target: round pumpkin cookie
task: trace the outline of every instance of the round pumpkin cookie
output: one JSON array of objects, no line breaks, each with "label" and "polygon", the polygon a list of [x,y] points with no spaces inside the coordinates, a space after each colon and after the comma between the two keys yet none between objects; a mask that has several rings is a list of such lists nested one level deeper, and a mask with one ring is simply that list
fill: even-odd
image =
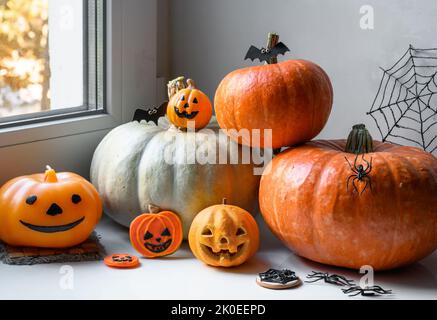
[{"label": "round pumpkin cookie", "polygon": [[147,258],[151,258],[169,255],[175,252],[181,245],[183,238],[183,233],[182,222],[178,215],[170,211],[162,211],[157,207],[149,204],[149,213],[145,213],[134,219],[130,226],[130,240],[133,247],[143,256]]},{"label": "round pumpkin cookie", "polygon": [[104,263],[108,266],[114,268],[133,268],[137,267],[140,263],[138,257],[125,253],[116,253],[118,254],[113,254],[106,257],[105,256]]}]

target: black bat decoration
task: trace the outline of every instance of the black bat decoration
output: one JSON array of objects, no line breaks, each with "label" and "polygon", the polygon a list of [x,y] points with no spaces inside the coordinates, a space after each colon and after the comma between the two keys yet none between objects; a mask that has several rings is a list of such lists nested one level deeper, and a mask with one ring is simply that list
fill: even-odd
[{"label": "black bat decoration", "polygon": [[260,62],[264,61],[268,62],[271,58],[275,57],[280,54],[283,55],[290,50],[283,42],[279,42],[271,49],[262,48],[260,49],[252,45],[249,49],[245,57],[245,61],[247,59],[251,59],[253,62],[256,58],[260,60]]},{"label": "black bat decoration", "polygon": [[165,115],[166,113],[167,106],[168,102],[167,101],[163,103],[158,107],[152,108],[146,110],[142,109],[137,109],[134,114],[133,121],[137,121],[139,122],[143,120],[148,121],[146,122],[153,121],[157,126],[159,118]]}]

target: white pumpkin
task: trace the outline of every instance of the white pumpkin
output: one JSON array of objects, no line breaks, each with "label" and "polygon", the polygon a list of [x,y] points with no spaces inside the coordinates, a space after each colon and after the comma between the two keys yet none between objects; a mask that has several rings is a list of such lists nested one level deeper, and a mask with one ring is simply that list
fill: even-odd
[{"label": "white pumpkin", "polygon": [[[257,212],[257,198],[260,176],[254,174],[255,164],[221,164],[216,164],[219,157],[219,148],[230,160],[230,152],[238,150],[241,159],[241,147],[226,138],[224,134],[225,140],[219,139],[219,127],[214,117],[206,130],[194,133],[183,132],[169,124],[166,118],[160,118],[158,124],[134,121],[120,126],[109,132],[96,149],[91,166],[91,180],[101,195],[106,213],[117,222],[128,227],[131,221],[141,213],[146,212],[149,204],[178,213],[182,219],[185,239],[196,214],[205,208],[221,202],[224,197],[230,202],[251,212]],[[209,155],[212,163],[201,164],[195,161],[195,155]]]}]

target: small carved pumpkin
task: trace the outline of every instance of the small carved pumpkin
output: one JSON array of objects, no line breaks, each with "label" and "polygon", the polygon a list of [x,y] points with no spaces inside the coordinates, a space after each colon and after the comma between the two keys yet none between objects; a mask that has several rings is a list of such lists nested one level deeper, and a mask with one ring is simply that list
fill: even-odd
[{"label": "small carved pumpkin", "polygon": [[194,81],[190,79],[187,79],[188,87],[178,91],[171,97],[167,107],[167,116],[170,122],[180,128],[188,128],[188,121],[193,121],[195,129],[200,129],[206,127],[210,120],[212,115],[212,105],[210,100],[207,95],[195,87]]},{"label": "small carved pumpkin", "polygon": [[135,218],[130,225],[130,238],[132,246],[145,257],[150,258],[158,257],[172,254],[178,249],[182,242],[183,238],[183,234],[182,223],[178,215],[170,211],[164,211],[160,212],[160,209],[149,204],[149,213],[145,213]]},{"label": "small carved pumpkin", "polygon": [[0,238],[9,245],[22,246],[58,248],[71,247],[79,244],[86,240],[94,229],[102,214],[102,203],[96,190],[91,184],[79,175],[67,172],[57,173],[48,166],[45,174],[37,174],[15,178],[6,183],[0,190]]},{"label": "small carved pumpkin", "polygon": [[193,253],[198,259],[211,266],[230,267],[237,266],[245,262],[256,253],[259,245],[259,230],[256,222],[250,213],[239,207],[226,204],[226,199],[224,199],[222,204],[209,207],[201,211],[194,219],[189,232],[189,244]]}]

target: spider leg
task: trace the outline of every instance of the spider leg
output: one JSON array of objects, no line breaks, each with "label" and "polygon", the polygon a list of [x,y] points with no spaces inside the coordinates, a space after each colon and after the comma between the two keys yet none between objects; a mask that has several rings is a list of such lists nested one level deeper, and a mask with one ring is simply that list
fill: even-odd
[{"label": "spider leg", "polygon": [[360,294],[363,295],[364,293],[364,291],[360,289],[359,291],[358,289],[356,293],[353,293],[348,296],[350,297],[354,297]]},{"label": "spider leg", "polygon": [[370,166],[370,164],[365,158],[363,153],[362,159],[364,163],[365,161],[366,165],[366,169],[365,167],[364,171],[365,173]]},{"label": "spider leg", "polygon": [[357,171],[358,170],[357,166],[357,162],[358,156],[360,154],[357,154],[354,161],[354,167]]},{"label": "spider leg", "polygon": [[356,177],[352,180],[352,184],[356,192],[359,193],[359,191],[355,183],[356,179],[357,180],[359,179]]},{"label": "spider leg", "polygon": [[345,159],[347,162],[350,168],[354,173],[359,173],[357,171],[352,165],[346,157],[345,158]]},{"label": "spider leg", "polygon": [[308,283],[312,283],[317,282],[323,279],[322,277],[318,277],[318,278],[313,279],[315,280],[309,281],[307,280],[304,282]]},{"label": "spider leg", "polygon": [[362,179],[365,183],[365,185],[363,189],[360,194],[362,194],[366,189],[368,185],[370,186],[370,190],[372,190],[371,180],[368,176],[364,176]]},{"label": "spider leg", "polygon": [[348,186],[351,178],[356,178],[356,175],[350,175],[347,180],[347,192],[348,190]]}]

